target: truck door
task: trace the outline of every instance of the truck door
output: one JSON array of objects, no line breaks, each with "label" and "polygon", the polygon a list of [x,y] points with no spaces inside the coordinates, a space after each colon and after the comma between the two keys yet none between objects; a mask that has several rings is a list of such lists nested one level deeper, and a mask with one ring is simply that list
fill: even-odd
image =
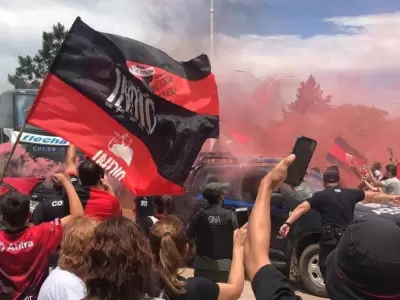
[{"label": "truck door", "polygon": [[281,236],[279,232],[280,228],[284,223],[287,219],[290,211],[286,204],[284,196],[280,193],[273,193],[271,197],[271,227],[270,250],[270,254],[271,260],[280,261],[285,259],[288,245],[288,239]]},{"label": "truck door", "polygon": [[[281,262],[285,259],[286,251],[288,244],[288,240],[281,237],[279,233],[279,229],[286,220],[289,214],[289,209],[285,203],[285,199],[279,192],[273,192],[271,199],[270,215],[271,221],[270,253],[270,259],[279,264]],[[243,175],[242,182],[241,196],[244,203],[249,203],[249,201],[253,207],[256,199],[260,183],[263,177],[268,173],[269,169],[259,168],[253,168],[255,167],[246,169]]]}]

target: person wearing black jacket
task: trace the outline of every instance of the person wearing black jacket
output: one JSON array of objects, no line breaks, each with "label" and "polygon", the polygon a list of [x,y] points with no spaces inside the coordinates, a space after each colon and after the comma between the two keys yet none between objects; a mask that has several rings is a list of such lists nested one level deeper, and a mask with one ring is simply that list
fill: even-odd
[{"label": "person wearing black jacket", "polygon": [[31,196],[31,200],[39,202],[39,204],[35,208],[29,221],[35,225],[38,225],[45,222],[52,221],[57,218],[61,218],[66,216],[64,208],[64,204],[63,199],[65,192],[62,187],[58,184],[54,182],[50,187],[46,185],[46,182],[43,182],[39,188],[35,190]]},{"label": "person wearing black jacket", "polygon": [[229,277],[229,271],[231,267],[233,241],[232,234],[238,227],[238,221],[235,213],[222,207],[224,196],[228,185],[213,182],[206,185],[203,192],[203,197],[211,204],[205,209],[201,210],[194,215],[188,227],[188,232],[190,239],[195,239],[196,251],[196,257],[194,263],[194,276],[207,278],[215,282],[227,282]]},{"label": "person wearing black jacket", "polygon": [[283,237],[287,236],[293,223],[312,208],[320,213],[322,222],[319,258],[319,264],[322,276],[326,278],[326,258],[337,246],[346,228],[354,218],[354,209],[356,204],[361,201],[370,202],[382,202],[399,201],[400,197],[372,191],[364,191],[357,189],[350,189],[341,187],[340,182],[340,175],[338,171],[334,169],[328,169],[323,175],[323,180],[325,189],[314,194],[311,198],[304,201],[299,205],[295,209],[280,229],[280,233]]}]

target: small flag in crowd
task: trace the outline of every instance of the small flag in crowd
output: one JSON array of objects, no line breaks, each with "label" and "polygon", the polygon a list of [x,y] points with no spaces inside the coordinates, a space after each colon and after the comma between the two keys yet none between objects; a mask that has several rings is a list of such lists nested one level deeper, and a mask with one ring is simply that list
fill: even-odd
[{"label": "small flag in crowd", "polygon": [[[154,65],[154,77],[163,76],[169,72],[180,85],[188,81],[188,74],[198,74],[197,93],[191,94],[189,82],[186,91],[179,94],[181,87],[177,86],[176,99],[167,99],[160,91],[158,96],[152,92],[143,76],[152,72],[146,68],[140,76],[139,70],[127,66],[128,54],[135,51],[135,43],[131,40],[120,37],[111,37],[94,30],[77,18],[70,30],[39,92],[28,117],[28,123],[46,130],[67,140],[78,147],[108,172],[138,196],[173,194],[179,194],[195,159],[203,144],[219,127],[219,107],[215,81],[206,56],[189,64],[162,60],[166,57],[157,56],[152,52],[146,53],[146,46],[141,45],[142,51],[138,57],[144,57]],[[195,102],[199,99],[204,105],[191,105],[190,101]],[[175,79],[181,76],[187,76],[182,80]]]},{"label": "small flag in crowd", "polygon": [[327,160],[330,162],[347,171],[352,172],[350,166],[363,166],[367,164],[368,160],[361,154],[357,150],[352,147],[342,138],[338,136],[335,140],[329,151],[327,155]]},{"label": "small flag in crowd", "polygon": [[30,196],[32,192],[37,186],[43,182],[43,178],[18,178],[4,177],[3,182],[0,187],[0,196],[4,195],[10,192],[17,192],[25,196]]}]

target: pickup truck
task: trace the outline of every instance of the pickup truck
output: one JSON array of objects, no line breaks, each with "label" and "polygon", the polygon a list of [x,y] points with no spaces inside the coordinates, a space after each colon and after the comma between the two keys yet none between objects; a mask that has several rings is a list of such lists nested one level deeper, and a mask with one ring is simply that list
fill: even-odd
[{"label": "pickup truck", "polygon": [[[284,184],[280,189],[273,193],[271,201],[271,229],[270,258],[274,266],[281,271],[293,281],[302,282],[311,293],[320,296],[327,296],[318,264],[318,244],[320,236],[320,218],[318,213],[312,211],[303,216],[293,227],[288,238],[282,238],[279,233],[279,229],[294,208],[300,203],[299,199],[304,197],[313,187],[303,187],[297,191]],[[254,204],[261,179],[281,160],[274,158],[252,158],[240,160],[226,153],[208,153],[200,156],[197,162],[193,167],[185,185],[185,191],[183,195],[172,197],[172,212],[177,215],[187,224],[195,213],[202,208],[206,207],[208,203],[202,196],[202,189],[207,183],[216,181],[230,184],[223,204],[225,208],[235,209],[239,207],[248,207],[250,211]],[[317,188],[322,189],[322,184]]]},{"label": "pickup truck", "polygon": [[[304,181],[300,186],[293,188],[285,184],[273,193],[271,200],[271,226],[270,259],[274,266],[285,274],[290,280],[301,283],[311,294],[325,298],[327,294],[318,263],[319,243],[321,232],[321,221],[320,216],[317,212],[312,210],[301,217],[293,226],[287,238],[282,238],[279,233],[279,229],[291,213],[303,200],[308,199],[316,192],[323,189],[322,175],[314,172],[309,172]],[[202,198],[202,189],[209,182],[229,183],[229,189],[223,205],[226,208],[234,209],[242,207],[248,207],[250,211],[254,205],[260,181],[280,160],[279,158],[252,158],[240,160],[226,153],[208,153],[200,156],[193,168],[185,184],[185,191],[182,196],[172,196],[172,212],[180,216],[187,225],[192,215],[200,209],[205,207],[209,204]],[[387,204],[356,204],[355,218],[366,215],[374,215],[390,219],[400,225],[400,207]]]}]

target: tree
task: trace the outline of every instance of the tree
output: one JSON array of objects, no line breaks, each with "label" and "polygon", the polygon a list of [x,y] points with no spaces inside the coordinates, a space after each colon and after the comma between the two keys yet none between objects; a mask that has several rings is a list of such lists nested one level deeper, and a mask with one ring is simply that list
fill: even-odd
[{"label": "tree", "polygon": [[42,33],[42,47],[34,57],[28,56],[18,56],[18,67],[17,67],[14,75],[8,74],[8,80],[16,89],[21,88],[39,88],[40,85],[45,76],[50,65],[54,59],[60,47],[68,32],[62,24],[58,23],[52,27],[52,31]]},{"label": "tree", "polygon": [[322,90],[320,86],[312,75],[310,75],[306,82],[301,82],[299,87],[297,91],[296,99],[294,102],[290,103],[288,107],[292,111],[300,113],[304,113],[312,110],[316,110],[325,107],[330,103],[331,97],[330,95],[326,96],[324,95]]}]

